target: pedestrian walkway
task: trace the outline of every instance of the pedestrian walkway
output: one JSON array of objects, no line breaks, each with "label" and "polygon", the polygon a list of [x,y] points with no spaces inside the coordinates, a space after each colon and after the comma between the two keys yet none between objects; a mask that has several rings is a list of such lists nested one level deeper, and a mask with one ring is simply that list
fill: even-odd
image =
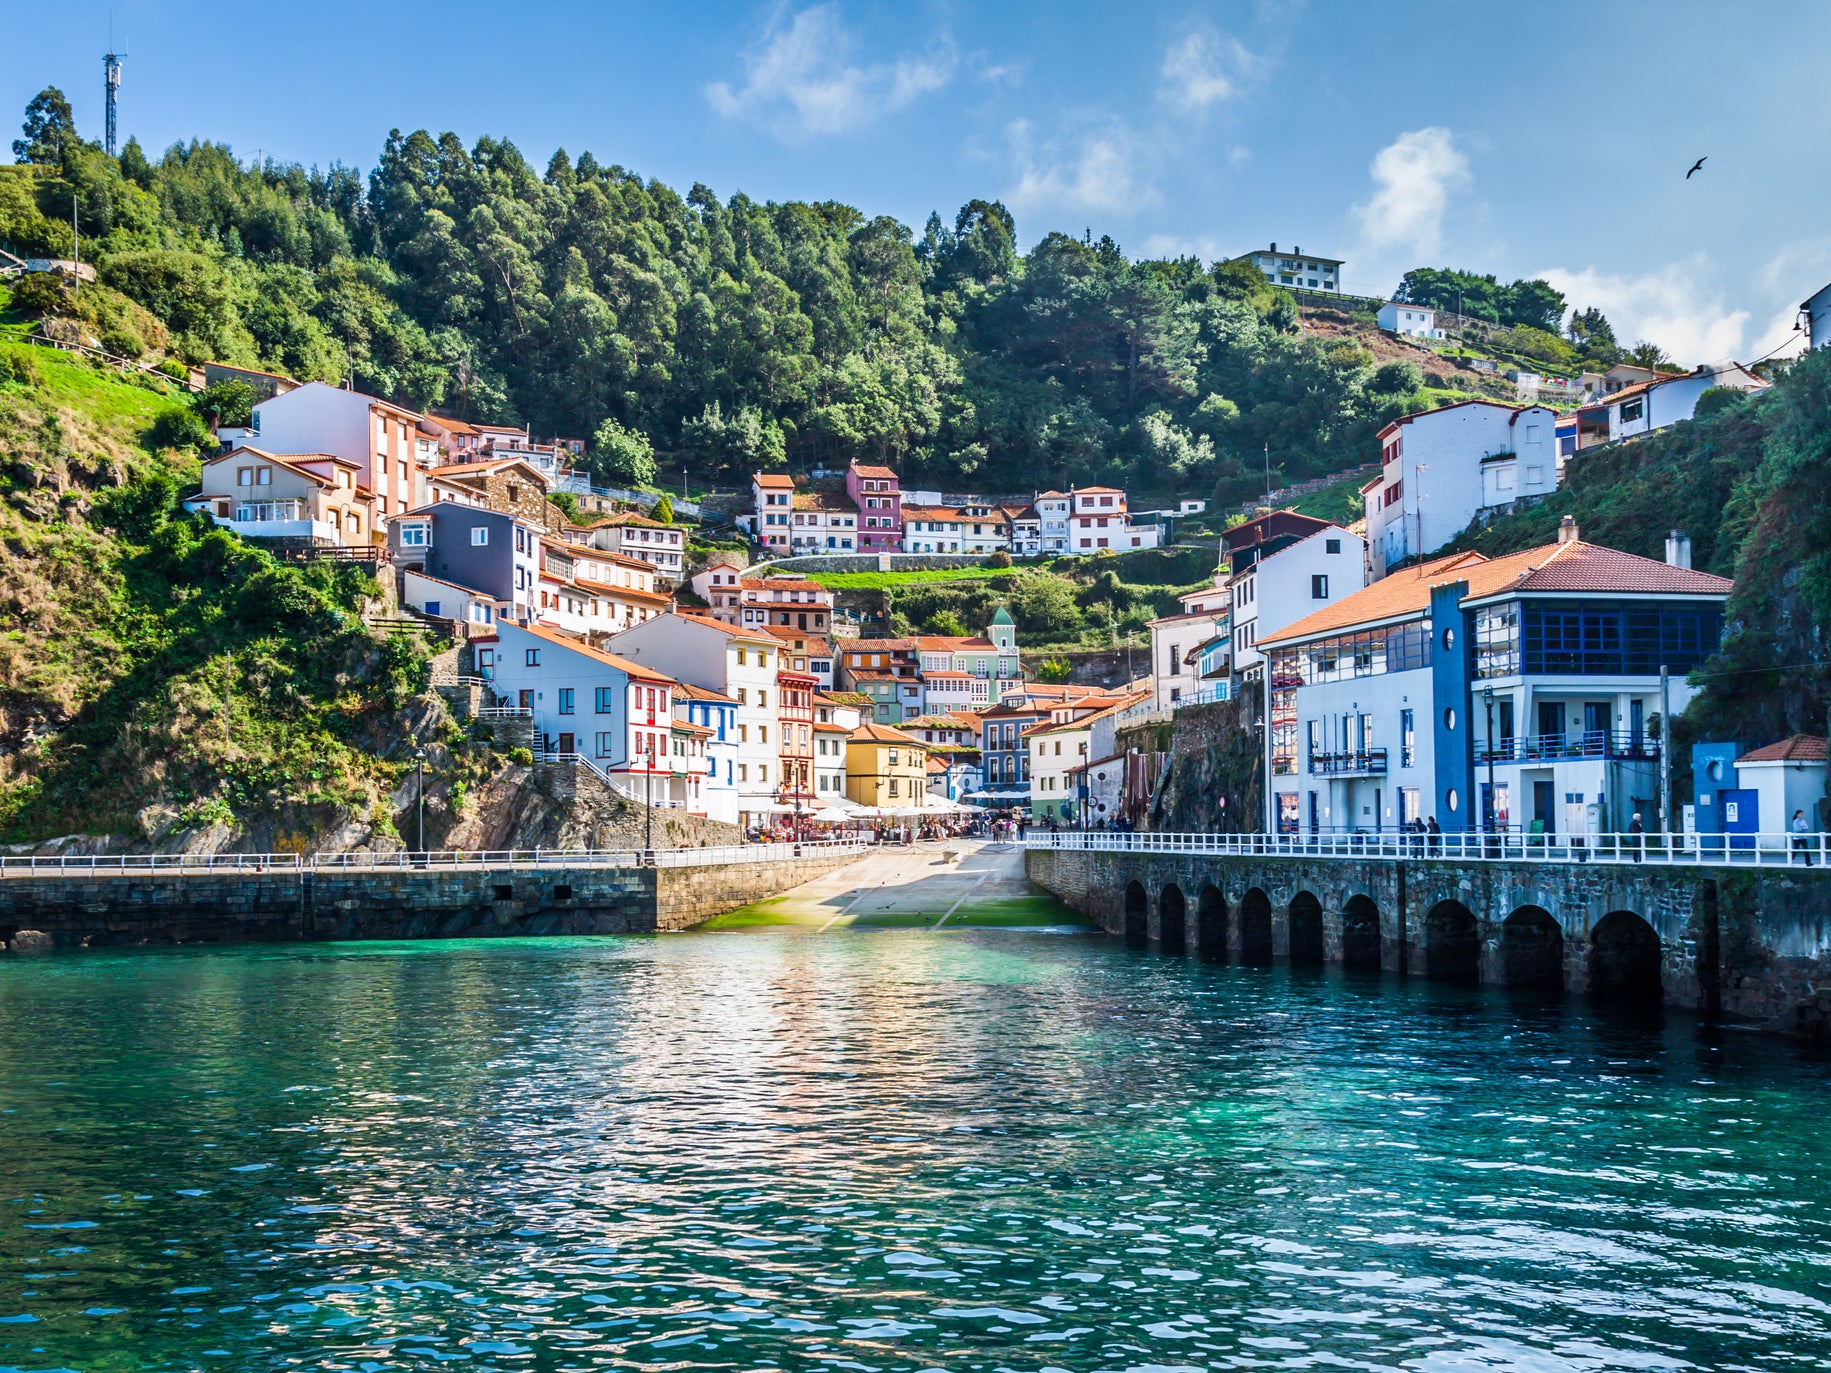
[{"label": "pedestrian walkway", "polygon": [[786,892],[709,922],[707,930],[789,925],[827,932],[854,927],[954,928],[996,926],[1084,926],[1086,920],[1028,882],[1021,845],[976,839],[957,839],[878,848],[865,857]]}]

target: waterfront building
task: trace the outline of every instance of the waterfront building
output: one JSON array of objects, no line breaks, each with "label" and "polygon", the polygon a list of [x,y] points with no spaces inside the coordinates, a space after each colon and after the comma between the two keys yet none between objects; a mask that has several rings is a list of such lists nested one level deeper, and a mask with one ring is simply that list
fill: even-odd
[{"label": "waterfront building", "polygon": [[927,789],[927,754],[919,740],[902,730],[873,722],[862,723],[846,739],[847,798],[856,803],[891,810],[920,807]]},{"label": "waterfront building", "polygon": [[1401,570],[1261,642],[1269,659],[1268,828],[1282,834],[1388,830],[1434,817],[1444,830],[1512,829],[1536,836],[1574,838],[1624,831],[1637,811],[1650,832],[1658,826],[1661,668],[1669,673],[1667,709],[1681,713],[1694,693],[1684,676],[1717,649],[1730,580],[1580,541],[1568,516],[1557,543],[1498,558],[1459,554]]},{"label": "waterfront building", "polygon": [[702,809],[697,811],[710,819],[736,825],[740,822],[740,797],[737,784],[737,734],[739,706],[736,700],[721,693],[686,682],[677,682],[673,690],[674,716],[677,723],[694,726],[705,731],[701,745],[706,761],[701,796]]},{"label": "waterfront building", "polygon": [[776,678],[779,644],[767,635],[746,631],[698,614],[675,612],[649,620],[607,640],[609,650],[730,698],[738,702],[736,756],[740,814],[745,823],[767,820],[774,812],[780,780],[779,702]]},{"label": "waterfront building", "polygon": [[1050,708],[1050,718],[1031,727],[1022,736],[1030,755],[1031,812],[1037,822],[1054,820],[1062,824],[1089,824],[1095,817],[1085,814],[1085,768],[1093,757],[1109,758],[1113,755],[1118,713],[1149,700],[1152,693],[1145,690],[1058,704]]},{"label": "waterfront building", "polygon": [[[530,713],[541,752],[581,756],[635,798],[658,805],[669,805],[674,786],[672,765],[673,679],[667,674],[614,653],[600,651],[558,631],[536,624],[522,625],[504,622],[497,625],[492,678],[495,691]],[[683,773],[682,805],[689,810],[698,807],[704,758],[703,745],[694,758],[700,765],[691,776]]]}]

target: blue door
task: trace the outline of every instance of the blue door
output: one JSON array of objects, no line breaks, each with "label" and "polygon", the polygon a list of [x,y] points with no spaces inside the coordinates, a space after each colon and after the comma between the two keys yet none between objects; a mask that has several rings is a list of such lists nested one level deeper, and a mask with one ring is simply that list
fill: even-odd
[{"label": "blue door", "polygon": [[1759,818],[1758,793],[1751,789],[1726,789],[1720,791],[1718,796],[1723,832],[1728,836],[1728,845],[1731,849],[1752,850],[1756,844],[1756,835],[1760,832]]}]

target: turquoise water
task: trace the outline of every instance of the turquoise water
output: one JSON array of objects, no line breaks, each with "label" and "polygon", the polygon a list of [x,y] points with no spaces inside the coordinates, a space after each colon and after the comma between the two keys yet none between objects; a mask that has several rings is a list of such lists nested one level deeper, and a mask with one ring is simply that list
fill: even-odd
[{"label": "turquoise water", "polygon": [[768,933],[627,939],[353,945],[57,955],[0,962],[0,1367],[31,1369],[1499,1369],[1525,1371],[1818,1368],[1831,1361],[1827,1070],[1789,1045],[1670,1018],[1663,1026],[1399,981],[1200,965],[1131,951],[1085,934]]}]

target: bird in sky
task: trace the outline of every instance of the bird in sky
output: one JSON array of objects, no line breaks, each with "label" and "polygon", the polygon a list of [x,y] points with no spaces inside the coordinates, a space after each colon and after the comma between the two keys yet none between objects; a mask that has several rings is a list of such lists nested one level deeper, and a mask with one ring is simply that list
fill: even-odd
[{"label": "bird in sky", "polygon": [[1708,157],[1700,157],[1687,172],[1685,179],[1689,180],[1691,176],[1701,169]]}]

